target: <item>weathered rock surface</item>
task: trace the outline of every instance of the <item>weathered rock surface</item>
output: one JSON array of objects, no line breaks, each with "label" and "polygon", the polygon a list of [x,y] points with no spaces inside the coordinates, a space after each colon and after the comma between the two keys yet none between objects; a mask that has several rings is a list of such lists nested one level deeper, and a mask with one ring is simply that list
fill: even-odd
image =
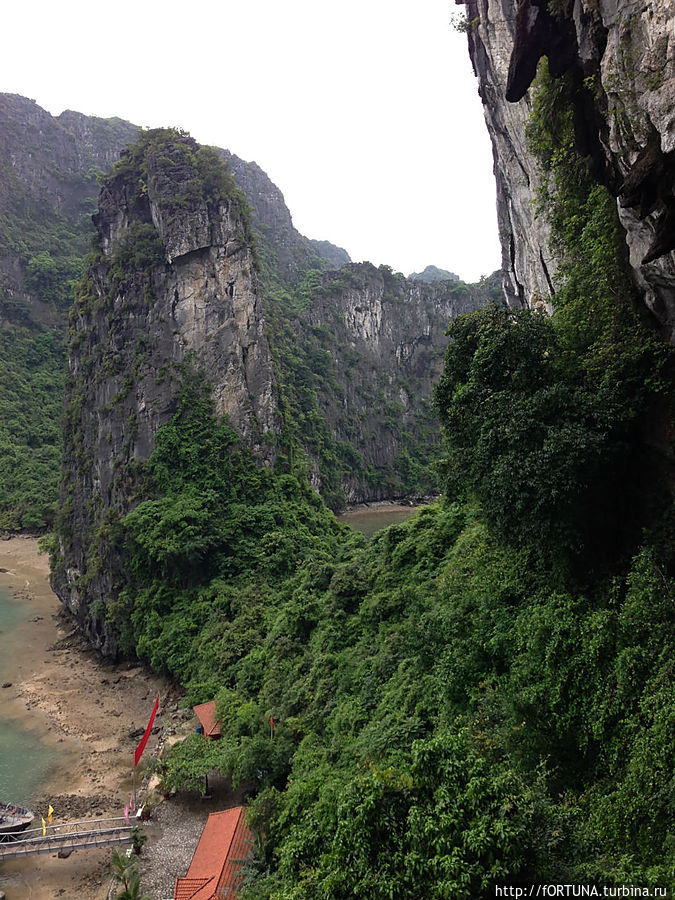
[{"label": "weathered rock surface", "polygon": [[508,103],[505,97],[510,61],[514,45],[516,2],[512,0],[468,0],[466,7],[469,49],[483,105],[486,122],[493,146],[494,171],[496,180],[498,225],[502,250],[502,270],[504,274],[504,294],[510,306],[525,306],[552,295],[555,266],[549,248],[550,229],[544,218],[537,215],[533,201],[541,178],[538,163],[528,150],[525,137],[525,127],[532,111],[528,95],[517,103]]},{"label": "weathered rock surface", "polygon": [[30,263],[41,253],[51,254],[55,263],[55,273],[64,283],[77,273],[63,264],[86,253],[92,228],[90,219],[98,189],[96,178],[118,158],[120,150],[137,135],[138,127],[119,119],[101,119],[67,111],[55,118],[31,100],[14,94],[0,94],[0,298],[0,325],[17,320],[36,327],[59,327],[62,308],[54,308],[53,283],[41,283],[29,277]]},{"label": "weathered rock surface", "polygon": [[537,215],[533,201],[539,179],[538,166],[526,147],[525,128],[530,112],[528,90],[540,58],[546,54],[553,76],[574,68],[594,88],[591,100],[576,110],[577,143],[590,157],[595,176],[616,195],[636,280],[646,304],[658,318],[665,335],[675,340],[675,39],[675,2],[669,0],[502,0],[456,0],[466,6],[469,47],[493,145],[507,301],[513,304],[530,304],[555,292],[555,262],[550,255],[546,222]]},{"label": "weathered rock surface", "polygon": [[[89,320],[81,310],[77,313],[78,339],[89,348],[72,365],[96,365],[97,393],[87,398],[107,421],[112,400],[125,392],[126,415],[131,416],[133,397],[127,379],[143,383],[134,418],[134,445],[127,448],[127,437],[113,431],[100,448],[102,470],[96,484],[107,486],[110,457],[123,460],[147,457],[156,429],[171,407],[163,388],[153,382],[187,352],[198,352],[209,370],[213,364],[216,403],[255,444],[254,432],[266,419],[254,403],[269,404],[266,356],[259,366],[260,294],[248,306],[244,322],[236,319],[223,306],[195,300],[212,292],[226,298],[233,289],[238,300],[245,301],[243,256],[229,257],[235,242],[224,245],[207,207],[191,207],[188,224],[183,210],[171,201],[174,177],[180,182],[182,172],[152,172],[158,200],[137,208],[110,183],[102,194],[97,219],[106,255],[111,253],[130,223],[153,225],[161,236],[165,261],[173,268],[159,291],[174,290],[175,321],[140,301],[129,299],[108,318]],[[97,175],[117,160],[121,149],[138,135],[137,127],[118,119],[102,120],[68,111],[55,118],[30,100],[13,95],[0,95],[0,155],[4,170],[0,186],[0,317],[8,328],[15,322],[61,331],[69,302],[68,280],[77,276],[92,233],[91,213],[96,207]],[[343,446],[346,472],[341,484],[350,500],[365,500],[414,491],[414,479],[403,479],[392,469],[397,442],[387,422],[412,427],[406,450],[415,458],[426,452],[413,442],[435,440],[428,420],[421,430],[412,414],[404,419],[372,404],[372,398],[396,393],[381,386],[411,375],[385,342],[370,348],[366,333],[355,339],[349,362],[331,364],[338,394],[349,379],[360,382],[367,412],[348,402],[349,416],[369,418],[368,429],[349,422],[344,407],[336,406],[330,391],[319,390],[317,413],[325,436],[353,448],[354,460]],[[347,252],[326,241],[311,241],[296,231],[282,194],[256,163],[247,163],[226,150],[219,150],[249,204],[267,290],[302,291],[307,271],[337,269],[349,263]],[[356,303],[354,291],[342,297],[339,282],[333,280],[331,306],[318,296],[313,317],[325,316],[324,324],[311,332],[294,320],[290,356],[295,344],[310,364],[314,351],[331,354],[348,334],[339,317]],[[435,353],[442,354],[449,310],[407,287],[402,293],[422,302],[419,323],[405,313],[412,332],[406,336],[395,320],[400,310],[413,310],[413,300],[383,306],[383,327],[400,331],[402,341],[426,347],[428,327],[420,320],[431,316]],[[409,385],[408,394],[426,405],[431,385],[420,367]],[[54,278],[31,279],[30,267],[44,250],[51,254]],[[316,463],[323,441],[307,440],[304,447]],[[240,347],[255,347],[241,362],[237,355]],[[474,291],[477,306],[492,298]],[[223,280],[223,253],[228,267],[227,284]],[[61,292],[60,302],[54,304],[54,288]],[[103,369],[111,375],[104,385],[101,379]],[[333,503],[343,489],[336,485]],[[250,394],[256,401],[240,402]],[[200,290],[188,293],[202,280]],[[434,269],[434,279],[445,274]]]},{"label": "weathered rock surface", "polygon": [[[66,304],[54,304],[53,283],[41,283],[27,274],[32,261],[41,253],[50,253],[55,263],[55,274],[65,289],[69,279],[75,277],[78,259],[86,253],[92,232],[91,218],[98,194],[97,176],[106,173],[119,157],[121,150],[136,138],[140,128],[119,118],[103,119],[68,110],[55,117],[26,97],[0,93],[0,314],[0,325],[16,320],[33,327],[59,328]],[[294,284],[309,267],[336,268],[350,262],[347,252],[326,241],[312,241],[296,231],[281,192],[255,162],[245,162],[226,150],[219,150],[251,207],[253,226],[258,232],[260,245],[270,258],[270,265],[287,285]],[[63,267],[67,258],[71,268]]]},{"label": "weathered rock surface", "polygon": [[[341,486],[348,503],[370,501],[405,495],[412,479],[409,467],[430,462],[440,445],[440,433],[431,408],[432,389],[441,374],[447,338],[444,334],[451,320],[494,300],[494,280],[470,287],[458,281],[413,282],[383,266],[378,268],[367,263],[346,266],[337,273],[326,272],[313,292],[311,305],[300,314],[306,343],[316,340],[317,359],[325,366],[319,384],[319,406],[337,443],[351,448],[352,464],[342,469]],[[316,487],[322,486],[318,467],[313,475]]]},{"label": "weathered rock surface", "polygon": [[110,653],[116,648],[105,624],[105,605],[114,592],[116,559],[106,538],[98,539],[102,523],[128,511],[133,505],[133,464],[147,459],[154,447],[154,434],[176,412],[183,363],[206,372],[219,414],[225,414],[262,462],[271,460],[274,443],[263,437],[280,429],[271,355],[250,235],[238,192],[213,200],[200,185],[194,161],[197,145],[191,138],[175,136],[170,140],[147,144],[140,177],[137,159],[104,182],[95,219],[102,254],[89,270],[89,292],[81,295],[70,316],[76,337],[71,341],[62,503],[68,522],[63,564],[52,580],[63,603],[79,617],[93,643]]}]

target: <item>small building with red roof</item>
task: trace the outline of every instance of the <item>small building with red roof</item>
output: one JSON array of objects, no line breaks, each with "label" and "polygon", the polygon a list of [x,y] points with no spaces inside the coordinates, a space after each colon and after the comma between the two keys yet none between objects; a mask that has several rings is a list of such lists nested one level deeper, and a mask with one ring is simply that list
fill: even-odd
[{"label": "small building with red roof", "polygon": [[209,815],[187,873],[185,877],[176,879],[174,900],[231,900],[238,896],[238,884],[243,861],[251,854],[252,835],[245,823],[246,808],[235,807],[224,811],[213,813]]},{"label": "small building with red roof", "polygon": [[203,730],[204,735],[211,740],[219,739],[221,736],[221,727],[220,722],[216,720],[216,706],[215,701],[210,701],[193,707],[193,712],[197,715]]}]

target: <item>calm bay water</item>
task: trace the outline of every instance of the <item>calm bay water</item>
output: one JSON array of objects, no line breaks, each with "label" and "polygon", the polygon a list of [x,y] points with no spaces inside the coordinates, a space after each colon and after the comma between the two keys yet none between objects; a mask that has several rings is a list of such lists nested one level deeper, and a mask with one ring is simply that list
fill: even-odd
[{"label": "calm bay water", "polygon": [[397,524],[406,520],[416,511],[418,507],[390,505],[385,507],[361,508],[348,511],[337,516],[337,520],[363,533],[366,537],[370,537],[377,532],[393,524]]},{"label": "calm bay water", "polygon": [[[0,801],[16,803],[23,805],[30,802],[46,778],[54,761],[54,749],[41,743],[39,732],[28,730],[20,720],[10,715],[10,699],[14,692],[10,689],[0,689]],[[33,611],[27,603],[14,600],[11,594],[4,586],[0,585],[0,684],[16,680],[16,667],[21,657],[21,648],[17,633],[20,626],[28,620]]]}]

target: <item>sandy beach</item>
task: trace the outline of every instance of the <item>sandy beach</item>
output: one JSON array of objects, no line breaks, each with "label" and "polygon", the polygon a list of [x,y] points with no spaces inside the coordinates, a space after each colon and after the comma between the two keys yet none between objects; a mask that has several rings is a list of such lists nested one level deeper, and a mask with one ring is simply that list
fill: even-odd
[{"label": "sandy beach", "polygon": [[[37,539],[23,537],[0,541],[0,580],[27,608],[29,618],[12,632],[20,652],[0,665],[0,683],[12,682],[10,687],[0,689],[0,718],[8,720],[16,716],[35,738],[53,748],[58,760],[39,796],[30,798],[31,808],[39,817],[52,803],[55,822],[121,815],[132,788],[133,752],[138,739],[129,737],[130,732],[146,725],[157,692],[161,694],[164,711],[155,722],[160,727],[176,714],[175,697],[166,682],[138,666],[110,664],[86,646],[73,629],[72,622],[60,612],[61,606],[48,584],[48,558],[38,554]],[[51,900],[58,897],[97,900],[106,896],[111,848],[77,852],[65,860],[49,855],[9,861],[0,865],[0,891],[5,891],[8,900]],[[162,731],[152,736],[139,770],[155,750]]]}]

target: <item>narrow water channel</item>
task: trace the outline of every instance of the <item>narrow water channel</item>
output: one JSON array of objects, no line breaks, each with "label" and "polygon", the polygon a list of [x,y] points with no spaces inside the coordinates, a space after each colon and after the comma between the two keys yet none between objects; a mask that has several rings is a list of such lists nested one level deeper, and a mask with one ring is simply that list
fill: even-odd
[{"label": "narrow water channel", "polygon": [[349,525],[369,538],[377,532],[391,525],[400,523],[407,520],[419,507],[391,503],[386,505],[376,505],[369,507],[360,507],[344,512],[337,516],[338,521]]}]

